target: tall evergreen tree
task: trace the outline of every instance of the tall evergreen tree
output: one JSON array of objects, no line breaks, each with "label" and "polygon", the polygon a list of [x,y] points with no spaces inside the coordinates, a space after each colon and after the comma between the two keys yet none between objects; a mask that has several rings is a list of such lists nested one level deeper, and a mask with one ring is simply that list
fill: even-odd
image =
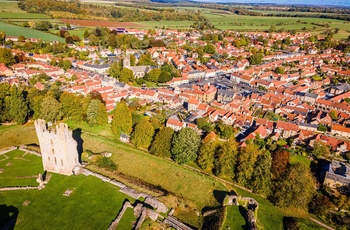
[{"label": "tall evergreen tree", "polygon": [[117,104],[115,112],[113,116],[112,125],[111,127],[114,134],[117,138],[119,138],[121,133],[124,133],[128,135],[131,133],[132,129],[132,117],[131,112],[128,106],[124,100],[123,100],[118,103]]},{"label": "tall evergreen tree", "polygon": [[137,148],[141,147],[147,149],[148,149],[152,142],[154,134],[154,128],[152,124],[150,122],[148,118],[149,117],[144,117],[135,127],[135,129],[131,136],[131,141]]},{"label": "tall evergreen tree", "polygon": [[223,176],[232,179],[235,177],[235,172],[237,161],[238,150],[237,149],[237,144],[234,138],[230,138],[227,142],[224,143],[218,151],[217,156],[215,160],[215,166],[214,171],[215,175],[219,176]]},{"label": "tall evergreen tree", "polygon": [[23,92],[16,87],[17,86],[12,86],[11,91],[11,101],[10,114],[14,121],[18,124],[24,124],[26,121],[29,114],[29,112],[28,103],[24,97]]},{"label": "tall evergreen tree", "polygon": [[181,164],[192,161],[195,161],[197,157],[198,150],[200,143],[200,138],[199,136],[193,129],[189,128],[184,128],[179,131],[179,132],[175,134],[173,139],[172,140],[172,147],[171,149],[172,157],[177,163]]},{"label": "tall evergreen tree", "polygon": [[174,131],[174,130],[169,127],[163,127],[165,128],[161,128],[155,136],[154,140],[150,148],[150,153],[157,156],[166,157],[171,157],[171,141],[173,137]]},{"label": "tall evergreen tree", "polygon": [[87,120],[90,125],[102,125],[107,123],[108,115],[106,111],[106,109],[104,105],[101,101],[97,99],[92,99],[87,109]]}]

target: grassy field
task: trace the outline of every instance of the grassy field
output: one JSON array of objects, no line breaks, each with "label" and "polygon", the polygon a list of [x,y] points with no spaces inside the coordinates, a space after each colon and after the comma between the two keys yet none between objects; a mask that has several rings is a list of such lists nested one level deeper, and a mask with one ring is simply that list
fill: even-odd
[{"label": "grassy field", "polygon": [[189,26],[193,24],[193,21],[147,21],[143,22],[132,22],[138,25],[140,26],[135,28],[138,29],[143,29],[156,28],[163,29],[161,28],[170,29],[188,29],[191,27]]},{"label": "grassy field", "polygon": [[[17,220],[16,229],[106,229],[118,213],[122,206],[124,200],[127,199],[134,203],[133,199],[119,192],[117,188],[94,177],[81,175],[77,176],[65,176],[56,174],[52,174],[51,179],[44,189],[40,190],[16,191],[11,191],[1,192],[0,199],[0,223],[4,222],[7,215],[4,205],[9,206],[13,206],[18,209],[19,213]],[[27,175],[31,176],[34,172],[37,173],[42,171],[40,157],[25,155],[27,161],[21,160],[13,160],[13,164],[5,169],[5,173],[11,170],[11,177]],[[12,159],[23,154],[21,151],[14,151],[6,154]],[[68,188],[74,192],[69,196],[63,195]],[[21,183],[21,179],[14,179],[14,182]],[[23,203],[27,201],[28,205]],[[34,168],[33,164],[37,165]],[[4,178],[2,173],[1,178]]]},{"label": "grassy field", "polygon": [[223,229],[234,229],[232,230],[246,229],[245,210],[246,210],[244,207],[240,206],[226,206],[227,212],[226,220],[224,224],[223,225]]},{"label": "grassy field", "polygon": [[[225,186],[209,177],[192,171],[169,160],[155,157],[143,151],[136,149],[129,145],[106,138],[103,138],[84,133],[82,135],[84,150],[90,150],[96,153],[107,151],[113,153],[112,158],[117,165],[118,171],[131,177],[157,186],[157,185],[170,192],[169,196],[163,197],[164,202],[170,206],[176,203],[182,203],[176,210],[175,215],[181,218],[182,220],[195,226],[199,226],[200,221],[194,210],[200,211],[206,206],[215,206],[220,205],[214,196],[214,190],[221,191],[226,191]],[[0,147],[3,148],[9,146],[25,144],[33,144],[38,143],[37,140],[34,127],[31,125],[21,126],[13,125],[11,126],[0,126],[0,142]],[[93,128],[88,126],[84,123],[79,124],[68,122],[71,128],[78,128],[107,136],[112,136],[108,127],[97,127]],[[110,172],[103,172],[108,176],[120,179]],[[187,204],[192,207],[193,212],[188,211]],[[175,194],[177,198],[170,195]]]},{"label": "grassy field", "polygon": [[[41,158],[35,155],[29,154],[24,154],[24,152],[18,150],[14,150],[16,151],[9,152],[3,155],[0,155],[0,168],[6,169],[0,175],[0,187],[15,186],[36,186],[39,184],[35,181],[39,173],[43,173],[43,169],[41,161]],[[31,178],[22,178],[29,176]]]},{"label": "grassy field", "polygon": [[23,144],[29,145],[32,144],[38,144],[38,140],[35,133],[35,129],[33,123],[28,123],[28,124],[21,126],[14,125],[4,126],[0,126],[0,149],[11,146],[19,146]]},{"label": "grassy field", "polygon": [[310,167],[311,163],[311,161],[308,157],[299,155],[292,155],[290,158],[290,162],[291,164],[298,163],[298,162],[301,163],[305,164],[306,166]]},{"label": "grassy field", "polygon": [[119,230],[131,230],[132,228],[132,222],[136,221],[136,218],[135,218],[133,209],[129,208],[127,208],[118,225],[116,229]]},{"label": "grassy field", "polygon": [[21,27],[19,26],[6,23],[0,21],[0,30],[5,31],[7,36],[20,36],[22,35],[26,37],[27,38],[34,38],[41,39],[45,41],[51,41],[56,40],[62,42],[65,40],[58,36],[47,33],[29,28]]},{"label": "grassy field", "polygon": [[[300,31],[304,26],[306,29],[306,31],[310,31],[320,35],[324,31],[325,27],[312,24],[328,23],[331,29],[339,28],[339,33],[335,35],[335,38],[346,38],[350,34],[346,31],[349,28],[350,22],[332,19],[314,18],[302,18],[270,17],[265,17],[251,16],[228,14],[223,14],[210,12],[206,12],[202,14],[207,17],[218,29],[228,29],[240,31],[253,31],[257,30],[260,31],[269,29],[271,25],[275,25],[277,30],[283,28],[286,30],[294,30]],[[300,22],[298,23],[298,19]]]},{"label": "grassy field", "polygon": [[[171,193],[159,198],[170,207],[176,207],[174,215],[181,219],[181,220],[194,226],[200,227],[200,219],[195,212],[200,210],[206,206],[218,206],[219,202],[214,195],[215,191],[225,192],[228,189],[232,190],[238,194],[244,196],[252,197],[257,200],[259,204],[258,215],[258,225],[263,229],[283,229],[283,218],[287,216],[299,217],[304,219],[300,219],[302,229],[322,229],[317,227],[311,227],[313,223],[305,219],[309,214],[302,212],[296,212],[293,210],[282,210],[272,205],[268,200],[228,184],[225,186],[211,178],[195,172],[165,159],[155,157],[143,151],[138,150],[127,144],[121,143],[107,138],[103,138],[84,133],[82,135],[84,150],[90,150],[96,153],[108,151],[113,153],[112,158],[117,165],[118,171],[136,179],[139,179],[154,185],[158,185]],[[0,148],[15,145],[37,143],[34,126],[30,124],[25,126],[0,126]],[[233,229],[238,229],[235,227],[242,227],[244,219],[238,207],[234,208],[230,207],[228,213],[225,224]],[[68,121],[71,127],[77,128],[98,134],[102,134],[106,136],[113,136],[110,132],[108,127],[97,127],[93,128],[88,126],[84,123],[79,124]],[[292,162],[309,162],[306,157],[292,156]],[[107,176],[118,178],[113,172],[104,172]],[[132,216],[125,219],[126,225],[132,221]],[[4,203],[2,201],[0,195],[0,203]],[[67,178],[77,178],[75,177],[64,177]],[[54,174],[54,178],[59,176]],[[188,207],[189,204],[192,208]]]},{"label": "grassy field", "polygon": [[[38,14],[22,12],[1,12],[0,10],[0,18],[3,19],[50,19],[50,17],[46,15],[42,14]],[[1,3],[0,5],[1,7]]]}]

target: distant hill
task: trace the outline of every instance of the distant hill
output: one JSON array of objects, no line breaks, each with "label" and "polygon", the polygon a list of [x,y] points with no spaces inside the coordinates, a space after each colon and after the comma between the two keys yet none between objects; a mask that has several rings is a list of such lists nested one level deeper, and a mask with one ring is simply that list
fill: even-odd
[{"label": "distant hill", "polygon": [[350,1],[348,0],[306,0],[308,1],[302,0],[188,0],[190,1],[184,0],[151,0],[152,2],[171,3],[189,2],[216,3],[224,3],[228,4],[232,3],[249,4],[266,4],[287,5],[305,5],[324,6],[336,6],[341,7],[339,6],[350,8]]}]

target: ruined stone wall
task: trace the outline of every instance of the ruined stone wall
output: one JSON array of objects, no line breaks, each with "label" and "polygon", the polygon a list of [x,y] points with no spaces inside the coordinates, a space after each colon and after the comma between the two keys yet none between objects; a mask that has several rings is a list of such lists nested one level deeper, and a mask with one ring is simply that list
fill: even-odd
[{"label": "ruined stone wall", "polygon": [[44,170],[51,172],[67,175],[73,174],[73,170],[76,166],[80,166],[77,149],[77,143],[73,138],[72,131],[69,130],[67,124],[61,123],[57,125],[55,129],[49,131],[44,120],[39,119],[35,121],[35,127],[39,142]]}]

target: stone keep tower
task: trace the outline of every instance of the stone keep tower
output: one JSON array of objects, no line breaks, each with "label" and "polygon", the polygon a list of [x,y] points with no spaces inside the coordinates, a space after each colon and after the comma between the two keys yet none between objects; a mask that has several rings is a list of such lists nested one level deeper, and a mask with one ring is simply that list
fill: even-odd
[{"label": "stone keep tower", "polygon": [[75,168],[80,166],[78,153],[77,148],[77,142],[73,138],[72,131],[69,130],[67,124],[61,123],[57,125],[55,130],[48,130],[46,124],[44,120],[39,119],[35,121],[35,125],[37,136],[39,141],[43,164],[44,170],[51,172],[67,175],[72,175]]}]

